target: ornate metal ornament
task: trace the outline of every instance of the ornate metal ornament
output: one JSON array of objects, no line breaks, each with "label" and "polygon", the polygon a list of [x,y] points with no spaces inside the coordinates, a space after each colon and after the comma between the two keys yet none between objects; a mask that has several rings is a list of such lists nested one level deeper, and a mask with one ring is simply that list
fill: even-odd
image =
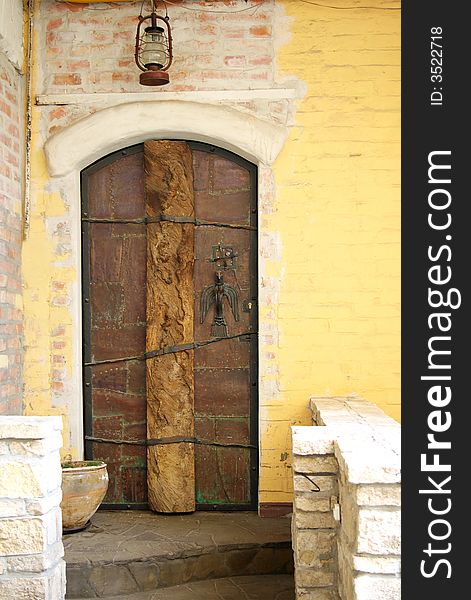
[{"label": "ornate metal ornament", "polygon": [[222,246],[222,241],[217,245],[212,247],[212,253],[211,257],[210,262],[214,263],[216,267],[220,270],[235,270],[237,267],[237,254],[232,246]]},{"label": "ornate metal ornament", "polygon": [[223,282],[225,281],[222,273],[218,271],[215,274],[215,283],[205,288],[201,293],[200,308],[200,323],[203,323],[210,308],[214,303],[215,311],[214,320],[211,329],[211,335],[215,337],[228,337],[227,326],[224,315],[224,299],[226,298],[233,314],[235,321],[239,321],[239,315],[238,296],[236,290],[231,286]]}]

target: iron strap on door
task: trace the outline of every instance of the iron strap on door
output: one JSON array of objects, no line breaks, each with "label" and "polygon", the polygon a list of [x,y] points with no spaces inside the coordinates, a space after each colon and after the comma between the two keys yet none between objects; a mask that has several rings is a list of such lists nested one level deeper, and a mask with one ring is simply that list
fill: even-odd
[{"label": "iron strap on door", "polygon": [[233,339],[244,338],[249,342],[250,336],[258,335],[258,332],[245,332],[231,336],[220,337],[202,342],[190,342],[190,343],[173,346],[168,346],[161,349],[143,353],[142,355],[131,356],[92,362],[85,362],[83,366],[88,367],[109,364],[126,361],[141,360],[146,360],[160,356],[196,349],[219,342]]},{"label": "iron strap on door", "polygon": [[87,214],[83,212],[82,221],[91,223],[110,224],[146,224],[166,222],[184,224],[192,224],[196,226],[203,226],[218,227],[234,229],[240,229],[252,231],[257,231],[256,227],[249,225],[223,223],[187,217],[161,215],[154,217],[145,217],[141,219],[116,219],[94,218],[89,218]]},{"label": "iron strap on door", "polygon": [[151,446],[173,444],[181,443],[184,442],[199,445],[235,448],[249,448],[256,449],[257,446],[249,444],[214,442],[207,440],[199,439],[195,437],[185,436],[173,436],[169,437],[140,440],[125,440],[109,439],[85,435],[86,440],[98,443],[109,443],[121,445],[128,445]]}]

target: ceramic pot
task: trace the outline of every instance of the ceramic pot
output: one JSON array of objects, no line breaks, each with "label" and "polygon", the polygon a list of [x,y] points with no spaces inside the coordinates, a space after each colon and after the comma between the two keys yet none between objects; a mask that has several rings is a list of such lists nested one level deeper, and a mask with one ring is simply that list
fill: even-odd
[{"label": "ceramic pot", "polygon": [[61,504],[63,531],[69,533],[82,530],[89,524],[90,518],[94,515],[105,495],[108,487],[108,476],[106,463],[100,461],[70,461],[62,464],[62,500]]}]

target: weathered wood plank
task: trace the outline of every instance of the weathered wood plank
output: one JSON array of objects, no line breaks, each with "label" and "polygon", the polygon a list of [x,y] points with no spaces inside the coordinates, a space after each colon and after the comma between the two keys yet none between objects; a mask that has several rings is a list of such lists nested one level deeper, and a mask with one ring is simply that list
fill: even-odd
[{"label": "weathered wood plank", "polygon": [[[146,347],[149,352],[164,346],[193,342],[193,301],[194,225],[171,222],[149,223],[147,231],[147,321]],[[147,361],[147,438],[178,436],[194,436],[194,352],[188,351],[157,357]],[[153,141],[144,144],[146,183],[146,213],[150,216],[164,215],[194,217],[193,173],[191,151],[185,142]],[[188,443],[148,447],[148,493],[150,508],[160,512],[190,512],[195,510],[195,483],[194,446]]]}]

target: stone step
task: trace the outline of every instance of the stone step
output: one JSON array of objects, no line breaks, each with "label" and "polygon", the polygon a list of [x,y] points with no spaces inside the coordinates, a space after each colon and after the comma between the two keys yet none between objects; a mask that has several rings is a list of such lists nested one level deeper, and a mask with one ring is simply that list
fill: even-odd
[{"label": "stone step", "polygon": [[191,582],[249,575],[288,574],[293,572],[293,563],[289,518],[261,519],[256,513],[246,512],[223,513],[219,512],[206,513],[198,512],[188,515],[163,515],[142,511],[100,511],[93,517],[91,527],[85,531],[64,536],[65,557],[67,568],[67,599],[88,598],[108,598],[119,595],[123,596],[177,586]]},{"label": "stone step", "polygon": [[134,593],[129,595],[108,596],[106,600],[295,600],[293,575],[255,575],[253,576],[241,576],[229,578],[222,578],[190,583],[158,590]]}]

